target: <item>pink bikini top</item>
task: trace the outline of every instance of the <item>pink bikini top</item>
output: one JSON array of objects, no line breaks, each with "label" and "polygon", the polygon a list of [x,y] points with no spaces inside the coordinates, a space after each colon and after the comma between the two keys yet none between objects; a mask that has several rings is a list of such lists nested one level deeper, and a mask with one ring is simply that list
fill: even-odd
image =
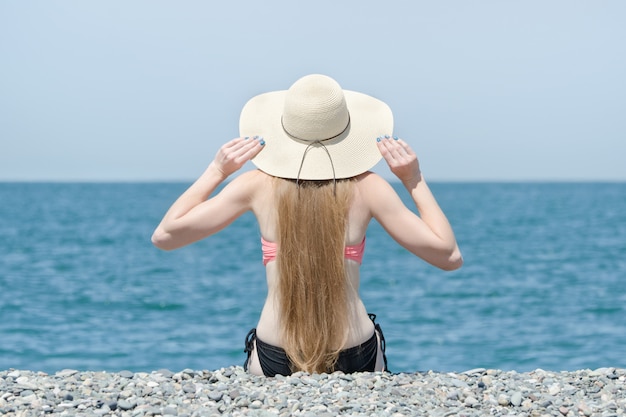
[{"label": "pink bikini top", "polygon": [[[346,246],[344,252],[344,257],[347,259],[353,260],[361,264],[364,252],[365,246],[365,236],[361,243],[357,245]],[[265,266],[269,262],[275,260],[277,251],[277,243],[268,241],[261,237],[262,250],[263,254],[263,263]]]}]

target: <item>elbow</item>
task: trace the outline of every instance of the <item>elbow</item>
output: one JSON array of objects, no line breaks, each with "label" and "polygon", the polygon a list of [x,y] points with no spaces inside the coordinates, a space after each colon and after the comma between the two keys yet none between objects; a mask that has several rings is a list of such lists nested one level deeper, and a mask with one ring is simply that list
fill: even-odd
[{"label": "elbow", "polygon": [[448,271],[453,271],[459,269],[463,264],[463,258],[460,251],[457,246],[453,252],[449,255],[444,263],[439,267],[443,270]]},{"label": "elbow", "polygon": [[176,248],[171,244],[170,235],[167,233],[157,228],[152,235],[151,240],[152,244],[156,247],[160,249],[168,251]]},{"label": "elbow", "polygon": [[426,252],[421,252],[415,251],[413,253],[431,265],[439,269],[446,271],[453,271],[459,269],[463,264],[463,258],[457,244],[453,244],[453,246],[442,247]]},{"label": "elbow", "polygon": [[453,271],[459,269],[463,264],[463,258],[461,252],[456,244],[453,248],[448,248],[439,252],[438,255],[432,258],[430,263],[434,266],[442,270],[447,271]]},{"label": "elbow", "polygon": [[452,257],[447,261],[445,265],[441,266],[441,269],[445,271],[453,271],[459,269],[463,264],[463,259],[461,256],[453,258]]}]

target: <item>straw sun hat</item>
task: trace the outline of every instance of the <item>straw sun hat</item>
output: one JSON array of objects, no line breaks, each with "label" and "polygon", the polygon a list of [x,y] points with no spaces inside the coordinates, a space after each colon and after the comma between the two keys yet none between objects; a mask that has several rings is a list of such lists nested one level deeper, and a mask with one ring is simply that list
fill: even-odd
[{"label": "straw sun hat", "polygon": [[362,93],[342,89],[336,81],[327,76],[314,74],[299,79],[288,90],[269,92],[254,97],[245,104],[240,117],[240,136],[262,136],[265,141],[264,149],[251,160],[261,170],[271,175],[284,178],[308,180],[327,180],[353,177],[371,169],[382,157],[376,144],[376,137],[392,134],[393,118],[391,110],[384,102]]}]

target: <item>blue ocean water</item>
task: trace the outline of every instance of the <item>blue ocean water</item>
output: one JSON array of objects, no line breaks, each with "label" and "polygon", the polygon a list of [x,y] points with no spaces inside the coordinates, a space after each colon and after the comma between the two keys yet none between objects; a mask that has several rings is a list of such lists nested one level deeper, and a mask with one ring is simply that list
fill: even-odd
[{"label": "blue ocean water", "polygon": [[[0,183],[0,369],[16,368],[54,372],[58,369],[151,371],[157,369],[212,369],[244,363],[243,342],[247,331],[255,325],[266,294],[258,231],[252,214],[244,216],[216,236],[177,251],[163,252],[151,246],[150,235],[167,208],[188,184],[170,183]],[[626,367],[626,183],[433,183],[431,187],[453,225],[466,262],[462,269],[452,272],[439,271],[401,249],[374,221],[370,229],[362,274],[362,297],[369,311],[376,313],[385,333],[390,370],[409,373],[420,370],[459,371],[480,367],[522,371],[535,369],[568,370],[609,366]]]}]

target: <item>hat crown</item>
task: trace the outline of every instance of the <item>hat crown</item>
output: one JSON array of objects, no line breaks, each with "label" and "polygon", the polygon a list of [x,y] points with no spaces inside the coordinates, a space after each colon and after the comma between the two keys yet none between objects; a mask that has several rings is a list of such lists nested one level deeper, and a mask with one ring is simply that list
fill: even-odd
[{"label": "hat crown", "polygon": [[328,76],[314,74],[304,77],[294,83],[286,93],[282,118],[283,129],[291,136],[297,139],[309,142],[319,140],[325,140],[336,137],[347,129],[350,118],[343,90],[337,82]]}]

